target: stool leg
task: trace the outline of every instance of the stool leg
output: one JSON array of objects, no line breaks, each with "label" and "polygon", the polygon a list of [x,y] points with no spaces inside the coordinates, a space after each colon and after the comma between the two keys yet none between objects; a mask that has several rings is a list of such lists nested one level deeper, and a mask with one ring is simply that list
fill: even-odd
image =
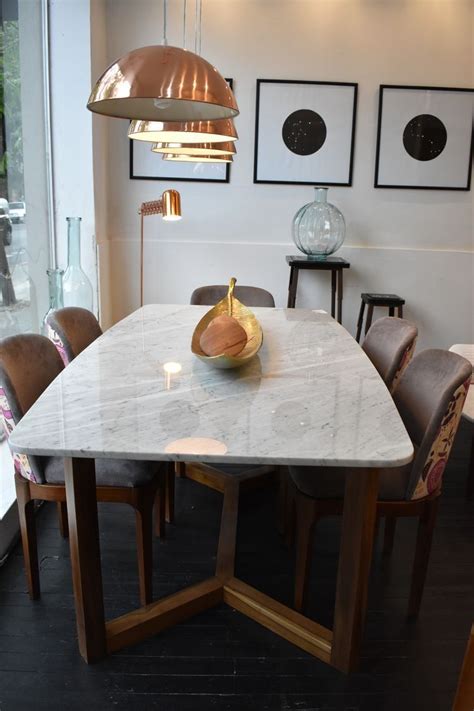
[{"label": "stool leg", "polygon": [[331,271],[331,315],[334,319],[335,317],[336,292],[336,272],[333,268]]},{"label": "stool leg", "polygon": [[466,490],[466,496],[468,500],[472,500],[474,496],[474,431],[472,435],[471,446],[471,450],[469,464],[468,476]]},{"label": "stool leg", "polygon": [[342,311],[343,289],[343,269],[339,269],[337,272],[337,321],[342,324]]},{"label": "stool leg", "polygon": [[364,317],[365,305],[364,301],[361,302],[357,324],[356,341],[359,343],[362,330],[363,318]]},{"label": "stool leg", "polygon": [[367,318],[365,328],[365,335],[366,335],[372,323],[374,307],[371,303],[368,307]]},{"label": "stool leg", "polygon": [[403,306],[401,305],[397,307],[398,316],[399,318],[403,318]]},{"label": "stool leg", "polygon": [[294,308],[296,301],[296,296],[298,280],[298,268],[293,265],[290,269],[289,290],[288,297],[287,308]]},{"label": "stool leg", "polygon": [[392,317],[395,315],[395,311],[393,306],[389,306],[389,316]]}]

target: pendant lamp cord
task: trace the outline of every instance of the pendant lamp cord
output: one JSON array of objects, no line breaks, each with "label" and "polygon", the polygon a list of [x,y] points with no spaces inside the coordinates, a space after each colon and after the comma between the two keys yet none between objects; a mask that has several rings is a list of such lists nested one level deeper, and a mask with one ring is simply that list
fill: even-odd
[{"label": "pendant lamp cord", "polygon": [[167,36],[167,0],[163,0],[163,43],[162,41],[163,46],[167,46],[168,45]]},{"label": "pendant lamp cord", "polygon": [[187,0],[183,0],[183,49],[186,49],[186,20],[187,4]]},{"label": "pendant lamp cord", "polygon": [[198,54],[201,55],[202,34],[201,29],[202,31],[202,0],[199,0],[199,37]]},{"label": "pendant lamp cord", "polygon": [[202,11],[202,0],[195,0],[195,53],[199,55],[201,54],[201,33]]}]

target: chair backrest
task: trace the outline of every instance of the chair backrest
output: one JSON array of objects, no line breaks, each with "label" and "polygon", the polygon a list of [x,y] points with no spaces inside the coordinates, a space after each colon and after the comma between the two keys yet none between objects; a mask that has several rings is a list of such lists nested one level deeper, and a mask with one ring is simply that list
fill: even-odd
[{"label": "chair backrest", "polygon": [[394,390],[403,372],[412,358],[415,348],[418,331],[415,325],[403,319],[394,317],[384,317],[375,321],[365,337],[362,347],[383,379],[389,390]]},{"label": "chair backrest", "polygon": [[[53,344],[44,336],[33,334],[25,334],[6,338],[0,341],[0,414],[7,437],[15,426],[47,387],[64,368],[61,358]],[[26,478],[38,483],[44,483],[44,476],[40,457],[14,454],[15,470]]]},{"label": "chair backrest", "polygon": [[[251,307],[275,307],[275,302],[271,293],[262,288],[250,286],[236,286],[234,290],[235,297],[245,305]],[[210,285],[197,288],[192,292],[190,303],[193,305],[214,305],[226,296],[228,291],[228,286],[224,285]]]},{"label": "chair backrest", "polygon": [[48,336],[56,347],[65,365],[71,362],[82,351],[102,334],[102,330],[96,318],[91,312],[86,309],[77,307],[66,307],[50,314],[47,318]]},{"label": "chair backrest", "polygon": [[443,474],[460,420],[465,399],[470,385],[472,367],[468,360],[446,350],[428,349],[415,356],[403,373],[393,396],[396,405],[415,448],[415,457],[411,471],[406,495],[406,499],[418,499],[433,493],[441,488]]}]

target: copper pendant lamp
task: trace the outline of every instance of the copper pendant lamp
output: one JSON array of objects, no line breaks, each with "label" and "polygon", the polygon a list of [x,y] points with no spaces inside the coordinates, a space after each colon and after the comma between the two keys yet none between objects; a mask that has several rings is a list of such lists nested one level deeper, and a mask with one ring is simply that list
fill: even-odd
[{"label": "copper pendant lamp", "polygon": [[163,154],[163,159],[167,161],[178,162],[188,162],[211,163],[229,163],[233,162],[233,156],[229,154],[217,155],[213,155],[177,154],[170,153],[166,154]]},{"label": "copper pendant lamp", "polygon": [[197,155],[205,155],[218,156],[237,153],[233,142],[209,143],[199,143],[195,144],[189,143],[163,143],[154,143],[151,150],[155,153]]},{"label": "copper pendant lamp", "polygon": [[91,111],[112,117],[164,122],[201,121],[224,119],[238,115],[239,111],[232,90],[216,68],[200,56],[188,50],[170,46],[152,45],[131,51],[110,65],[98,80],[89,98],[87,106]]},{"label": "copper pendant lamp", "polygon": [[145,121],[136,120],[131,122],[128,132],[129,138],[142,141],[168,143],[172,142],[181,143],[209,143],[235,141],[238,137],[233,121],[229,119],[215,121],[188,121],[183,123],[177,122]]}]

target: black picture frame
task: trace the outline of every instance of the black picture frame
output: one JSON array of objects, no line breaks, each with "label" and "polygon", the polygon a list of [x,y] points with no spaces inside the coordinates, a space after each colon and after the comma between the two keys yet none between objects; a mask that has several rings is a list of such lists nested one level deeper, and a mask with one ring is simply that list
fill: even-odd
[{"label": "black picture frame", "polygon": [[[379,91],[377,137],[375,160],[374,187],[407,190],[471,190],[473,143],[474,89],[463,87],[426,86],[393,84],[380,84]],[[394,160],[392,151],[399,152]],[[453,99],[451,108],[447,98]]]},{"label": "black picture frame", "polygon": [[[320,185],[348,187],[352,185],[354,161],[355,139],[357,108],[358,84],[354,82],[317,81],[290,79],[257,79],[257,85],[255,115],[255,137],[253,183],[288,185]],[[285,113],[285,87],[315,87],[314,100],[309,101],[311,106],[315,106],[318,99],[317,87],[323,88],[322,94],[339,93],[350,110],[340,114],[337,121],[330,123],[328,128],[323,120],[325,135],[320,146],[310,153],[296,155],[285,143],[284,131],[286,122],[282,124],[282,117]],[[262,90],[266,85],[280,85],[282,105],[273,123],[263,115],[262,106],[263,101]],[[279,166],[262,170],[262,162],[273,150],[269,144],[272,139],[277,150],[285,156],[286,162],[283,167],[281,160]],[[336,169],[329,166],[331,152],[341,151],[339,158],[341,163],[340,174],[336,174]],[[296,96],[292,99],[287,89],[286,103],[289,109],[293,101],[298,101]],[[304,179],[298,179],[298,162],[304,170]],[[317,155],[322,147],[328,156],[323,159]],[[262,149],[262,136],[267,145]],[[267,139],[269,127],[271,131],[271,139]],[[306,104],[304,110],[299,106],[299,112],[308,110]],[[328,134],[331,141],[325,145]],[[275,102],[272,102],[272,112],[275,108]],[[289,179],[289,175],[294,173],[295,177]],[[287,120],[296,112],[287,115]],[[323,161],[329,164],[323,168]],[[337,140],[343,135],[344,141]],[[268,177],[271,173],[275,173],[274,177]],[[313,156],[309,161],[307,156]]]},{"label": "black picture frame", "polygon": [[[215,178],[209,177],[204,178],[200,177],[182,177],[161,175],[157,176],[147,175],[140,175],[135,172],[135,166],[136,152],[134,149],[135,140],[129,139],[129,180],[141,180],[164,181],[171,182],[175,181],[180,182],[192,182],[215,183],[230,183],[230,173],[231,163],[221,164],[224,173],[224,177]],[[233,78],[225,78],[232,90],[233,88]],[[183,167],[196,164],[183,163],[179,165]],[[160,157],[157,154],[157,159]]]}]

